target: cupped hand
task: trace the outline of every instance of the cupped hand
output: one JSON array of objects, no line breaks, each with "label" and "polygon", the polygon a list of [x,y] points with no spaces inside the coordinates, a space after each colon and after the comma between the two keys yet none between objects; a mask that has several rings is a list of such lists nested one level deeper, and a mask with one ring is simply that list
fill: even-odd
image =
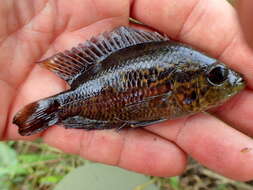
[{"label": "cupped hand", "polygon": [[[34,140],[35,138],[42,137],[46,143],[73,154],[78,154],[87,159],[108,164],[151,175],[160,176],[170,176],[179,175],[185,168],[188,154],[201,163],[225,176],[238,180],[248,180],[253,179],[253,111],[253,54],[244,41],[237,19],[235,11],[226,1],[216,0],[211,1],[197,0],[162,0],[158,1],[146,0],[75,0],[71,1],[65,0],[25,0],[21,1],[9,0],[2,0],[0,7],[0,93],[0,133],[5,140],[14,139]],[[34,63],[40,59],[51,55],[58,51],[70,48],[104,31],[109,31],[120,25],[128,25],[129,16],[141,21],[151,27],[165,33],[169,36],[198,48],[221,60],[236,70],[244,74],[248,86],[246,90],[218,109],[213,111],[214,116],[202,113],[197,115],[173,121],[169,121],[142,129],[131,130],[123,130],[118,133],[113,130],[93,131],[66,129],[59,127],[52,127],[42,134],[29,137],[21,137],[17,132],[17,127],[12,124],[13,115],[22,107],[31,102],[57,93],[66,89],[66,83],[45,69]]]}]

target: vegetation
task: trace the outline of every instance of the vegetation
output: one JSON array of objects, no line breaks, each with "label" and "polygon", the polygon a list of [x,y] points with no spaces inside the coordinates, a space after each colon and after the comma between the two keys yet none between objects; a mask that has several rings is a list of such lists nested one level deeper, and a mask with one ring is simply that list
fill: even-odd
[{"label": "vegetation", "polygon": [[85,161],[77,156],[65,154],[58,150],[48,146],[43,143],[39,141],[35,142],[14,142],[0,143],[0,189],[3,190],[23,190],[21,189],[30,190],[38,189],[43,190],[49,190],[53,188],[65,175],[75,168],[85,163]]},{"label": "vegetation", "polygon": [[[59,181],[67,174],[76,168],[85,164],[88,162],[77,156],[62,153],[62,152],[54,148],[48,146],[40,141],[30,142],[21,141],[17,142],[9,141],[11,142],[0,142],[0,190],[32,190],[36,189],[43,190],[52,190]],[[159,186],[161,190],[235,190],[249,190],[253,189],[253,182],[243,183],[234,181],[221,176],[203,167],[194,161],[191,160],[185,173],[180,176],[169,178],[150,177],[152,182]]]}]

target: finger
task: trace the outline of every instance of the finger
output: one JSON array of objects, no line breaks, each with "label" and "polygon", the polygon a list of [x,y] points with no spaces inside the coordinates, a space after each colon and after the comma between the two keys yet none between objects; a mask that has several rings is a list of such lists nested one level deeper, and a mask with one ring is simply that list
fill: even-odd
[{"label": "finger", "polygon": [[[18,95],[15,101],[12,105],[10,113],[10,118],[8,123],[8,127],[5,134],[6,138],[17,139],[15,138],[29,139],[33,139],[39,136],[37,135],[30,137],[21,137],[17,132],[17,128],[12,123],[12,119],[15,113],[23,106],[27,104],[42,98],[55,94],[61,90],[66,89],[66,87],[61,80],[48,71],[39,67],[40,66],[36,65],[35,66],[31,73],[28,77],[26,76],[27,79],[19,90]],[[99,12],[101,20],[86,27],[82,28],[78,30],[66,32],[58,37],[52,45],[47,54],[47,56],[51,55],[57,51],[61,51],[65,49],[69,49],[74,46],[90,38],[90,37],[107,30],[109,31],[119,25],[126,25],[128,20],[128,16],[120,16],[128,14],[128,10],[124,9],[126,5],[126,0],[122,0],[121,5],[118,6],[116,2],[114,6],[119,8],[121,6],[121,10],[115,9],[111,9],[111,11],[115,10],[115,13],[109,11],[107,16],[106,12]],[[34,19],[32,24],[36,29],[35,25],[41,22],[46,15],[42,14],[44,16],[39,16]],[[106,1],[101,0],[96,2],[94,6],[101,7],[97,9],[99,9],[104,6]],[[53,3],[49,3],[48,8],[49,13],[51,13],[52,9],[58,7]],[[78,13],[74,11],[70,14],[73,15],[73,19],[76,18],[76,13]],[[115,15],[119,15],[118,17]],[[42,93],[42,89],[44,89]],[[77,4],[74,5],[77,6]],[[82,11],[85,12],[85,10]],[[80,15],[77,16],[80,17]]]},{"label": "finger", "polygon": [[[59,1],[57,6],[58,10],[62,9],[66,11],[59,11],[59,19],[64,18],[66,19],[64,30],[61,30],[62,33],[59,35],[53,44],[53,49],[59,51],[72,47],[84,41],[84,39],[88,39],[93,36],[95,36],[99,33],[116,26],[126,24],[128,20],[129,14],[129,0],[120,0],[116,3],[112,0],[99,0],[89,1],[79,0],[75,0],[73,1]],[[51,47],[49,51],[51,51]],[[61,22],[57,23],[60,24]],[[65,18],[68,17],[68,19]],[[96,25],[93,24],[96,23]]]},{"label": "finger", "polygon": [[20,139],[23,140],[33,140],[39,137],[41,135],[35,135],[26,137],[18,135],[18,127],[12,123],[15,114],[22,108],[26,105],[30,103],[49,96],[56,94],[60,92],[64,89],[66,89],[66,86],[64,82],[57,77],[52,73],[51,73],[47,70],[36,65],[24,83],[16,93],[18,94],[15,99],[15,100],[12,104],[12,108],[9,114],[9,121],[8,126],[5,133],[5,139],[14,140]]},{"label": "finger", "polygon": [[248,135],[249,136],[253,137],[253,122],[252,118],[253,114],[253,92],[249,90],[245,90],[239,94],[230,101],[225,104],[217,109],[216,108],[214,112],[212,112],[224,121],[232,126],[236,129]]},{"label": "finger", "polygon": [[0,84],[1,94],[0,103],[1,107],[0,112],[0,140],[3,140],[5,135],[5,130],[8,123],[8,111],[10,107],[12,98],[14,95],[14,91],[10,86],[10,85],[3,80],[0,79]]},{"label": "finger", "polygon": [[127,25],[128,23],[128,17],[122,16],[118,16],[120,17],[107,18],[99,21],[93,24],[83,28],[74,31],[62,33],[49,48],[45,55],[42,56],[45,58],[51,56],[55,53],[61,51],[63,51],[67,49],[71,49],[72,47],[76,46],[80,43],[82,43],[86,41],[87,40],[91,39],[91,37],[95,37],[100,34],[106,31],[110,31],[114,29],[116,27],[122,25]]},{"label": "finger", "polygon": [[97,0],[89,1],[79,0],[75,0],[73,1],[58,1],[57,0],[59,9],[60,10],[62,9],[66,11],[59,11],[59,14],[62,14],[62,16],[67,17],[70,15],[66,28],[67,31],[74,31],[89,25],[96,22],[107,18],[111,18],[123,16],[124,17],[128,17],[129,11],[129,0],[119,0],[116,2],[113,0]]},{"label": "finger", "polygon": [[78,130],[68,130],[61,128],[52,128],[45,133],[44,134],[44,140],[49,144],[70,153],[77,154],[89,160],[117,166],[130,170],[154,176],[173,176],[178,175],[183,172],[186,164],[186,155],[174,144],[156,135],[137,129],[132,129],[118,132],[118,133],[113,130],[90,131]]},{"label": "finger", "polygon": [[206,166],[225,176],[232,178],[232,179],[245,181],[253,179],[253,141],[252,139],[237,131],[221,121],[209,115],[203,114],[198,114],[198,115],[182,119],[183,120],[177,120],[146,128],[147,129],[163,137],[173,141],[186,152],[201,163]]},{"label": "finger", "polygon": [[[12,109],[10,113],[10,118],[9,122],[8,127],[5,134],[6,138],[17,139],[34,139],[38,137],[37,135],[30,137],[21,137],[17,131],[17,127],[12,124],[12,120],[14,116],[17,112],[19,110],[24,106],[32,102],[58,93],[66,89],[66,86],[64,82],[49,71],[44,68],[42,68],[38,65],[35,65],[34,69],[31,72],[24,83],[19,90],[15,101],[12,106]],[[116,27],[120,23],[118,22],[123,22],[122,19],[114,18],[116,19],[106,19],[89,26],[83,29],[73,32],[73,34],[63,35],[62,38],[55,42],[55,47],[63,47],[67,49],[71,47],[78,42],[82,42],[90,38],[94,33],[102,30],[109,31]],[[53,49],[50,50],[53,51]]]},{"label": "finger", "polygon": [[0,29],[3,27],[4,35],[0,40],[1,44],[0,49],[0,56],[1,64],[0,62],[2,76],[1,77],[15,88],[22,82],[29,72],[31,68],[32,63],[36,60],[45,49],[48,45],[52,39],[53,34],[52,29],[52,23],[55,19],[53,16],[55,12],[52,12],[52,16],[48,14],[49,18],[42,20],[45,22],[39,24],[45,24],[48,31],[38,30],[31,25],[29,25],[33,20],[33,18],[37,18],[44,13],[43,9],[46,5],[45,0],[32,1],[28,0],[13,2],[4,0],[0,7],[1,10],[4,9],[1,13],[1,17],[0,22],[2,22]]},{"label": "finger", "polygon": [[207,52],[213,56],[218,57],[224,62],[236,70],[244,74],[248,82],[248,86],[253,87],[253,55],[243,39],[234,9],[225,1],[215,0],[211,1],[191,0],[184,0],[179,3],[175,0],[162,0],[157,3],[156,1],[148,0],[134,0],[132,7],[132,17],[146,24],[166,33],[170,36],[192,45]]},{"label": "finger", "polygon": [[[5,31],[2,38],[0,40],[1,43],[0,60],[6,60],[0,63],[4,75],[3,78],[10,83],[19,85],[29,72],[34,62],[42,56],[49,47],[57,38],[60,34],[78,30],[92,24],[93,23],[107,18],[128,17],[129,9],[129,4],[128,0],[121,0],[116,3],[112,3],[112,0],[101,0],[87,1],[81,0],[65,1],[59,1],[53,0],[51,1],[39,0],[35,3],[34,1],[24,0],[13,4],[10,3],[10,10],[4,10],[3,16],[10,12],[9,21],[3,22],[5,27],[7,24],[11,29],[7,32]],[[0,10],[4,9],[0,4]],[[12,35],[8,37],[9,31]],[[105,6],[109,4],[112,6]],[[14,11],[17,15],[13,14]],[[7,2],[5,5],[7,8]]]},{"label": "finger", "polygon": [[[245,75],[249,87],[253,87],[253,54],[250,50],[240,34],[241,34],[240,28],[236,18],[235,11],[229,4],[224,1],[215,0],[211,1],[191,0],[186,0],[180,3],[172,0],[172,1],[163,0],[159,3],[149,0],[135,0],[132,9],[132,16],[146,24],[165,32],[169,35],[206,51],[212,55],[218,57],[235,69],[241,72]],[[244,132],[252,134],[252,128],[253,122],[250,118],[252,114],[252,108],[253,94],[249,91],[244,95],[240,95],[240,99],[243,104],[239,104],[235,99],[227,103],[227,107],[235,104],[234,110],[227,110],[222,112],[223,108],[219,109],[218,115],[227,122]],[[237,119],[239,116],[246,120]]]},{"label": "finger", "polygon": [[236,6],[241,24],[245,37],[249,45],[253,48],[253,32],[252,19],[253,13],[252,15],[253,5],[253,1],[251,0],[239,0],[241,1],[236,1]]}]

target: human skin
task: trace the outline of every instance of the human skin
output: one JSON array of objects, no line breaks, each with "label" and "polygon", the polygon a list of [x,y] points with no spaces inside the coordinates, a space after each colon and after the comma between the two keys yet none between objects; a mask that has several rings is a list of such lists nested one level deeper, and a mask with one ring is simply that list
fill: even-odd
[{"label": "human skin", "polygon": [[243,31],[246,39],[251,48],[253,48],[253,27],[252,23],[253,9],[253,1],[251,0],[238,0],[235,2],[235,6],[238,12],[239,18],[242,28]]},{"label": "human skin", "polygon": [[[50,145],[72,154],[77,154],[86,159],[117,166],[142,173],[157,176],[175,176],[183,172],[187,163],[187,155],[191,156],[207,167],[225,176],[242,181],[253,179],[253,108],[253,54],[244,41],[235,10],[225,1],[217,0],[208,1],[202,0],[159,0],[159,2],[150,0],[71,0],[35,0],[2,0],[0,7],[0,106],[0,132],[2,140],[34,140],[40,137]],[[140,129],[125,130],[118,132],[112,130],[90,131],[71,129],[67,130],[61,127],[52,127],[40,134],[27,137],[23,137],[18,134],[16,126],[11,123],[15,113],[26,104],[62,91],[67,88],[66,83],[47,70],[38,66],[35,62],[62,50],[68,49],[104,31],[109,31],[120,25],[128,25],[128,16],[130,16],[157,30],[165,33],[170,37],[198,48],[219,59],[237,71],[243,73],[247,82],[247,89],[219,108],[212,111],[213,116],[202,113],[193,116],[166,122]]]}]

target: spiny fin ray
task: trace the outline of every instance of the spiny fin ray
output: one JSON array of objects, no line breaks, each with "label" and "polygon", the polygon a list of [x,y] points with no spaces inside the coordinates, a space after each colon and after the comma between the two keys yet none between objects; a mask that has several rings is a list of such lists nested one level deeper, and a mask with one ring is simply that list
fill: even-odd
[{"label": "spiny fin ray", "polygon": [[47,59],[38,62],[61,78],[66,81],[71,85],[74,80],[82,73],[89,69],[92,65],[97,64],[111,54],[121,49],[138,44],[157,41],[165,41],[170,40],[166,37],[156,32],[152,32],[134,29],[124,26],[122,26],[117,28],[111,32],[105,32],[97,37],[92,37],[90,40],[78,45],[77,47],[73,47],[70,51],[68,50],[56,54]]}]

